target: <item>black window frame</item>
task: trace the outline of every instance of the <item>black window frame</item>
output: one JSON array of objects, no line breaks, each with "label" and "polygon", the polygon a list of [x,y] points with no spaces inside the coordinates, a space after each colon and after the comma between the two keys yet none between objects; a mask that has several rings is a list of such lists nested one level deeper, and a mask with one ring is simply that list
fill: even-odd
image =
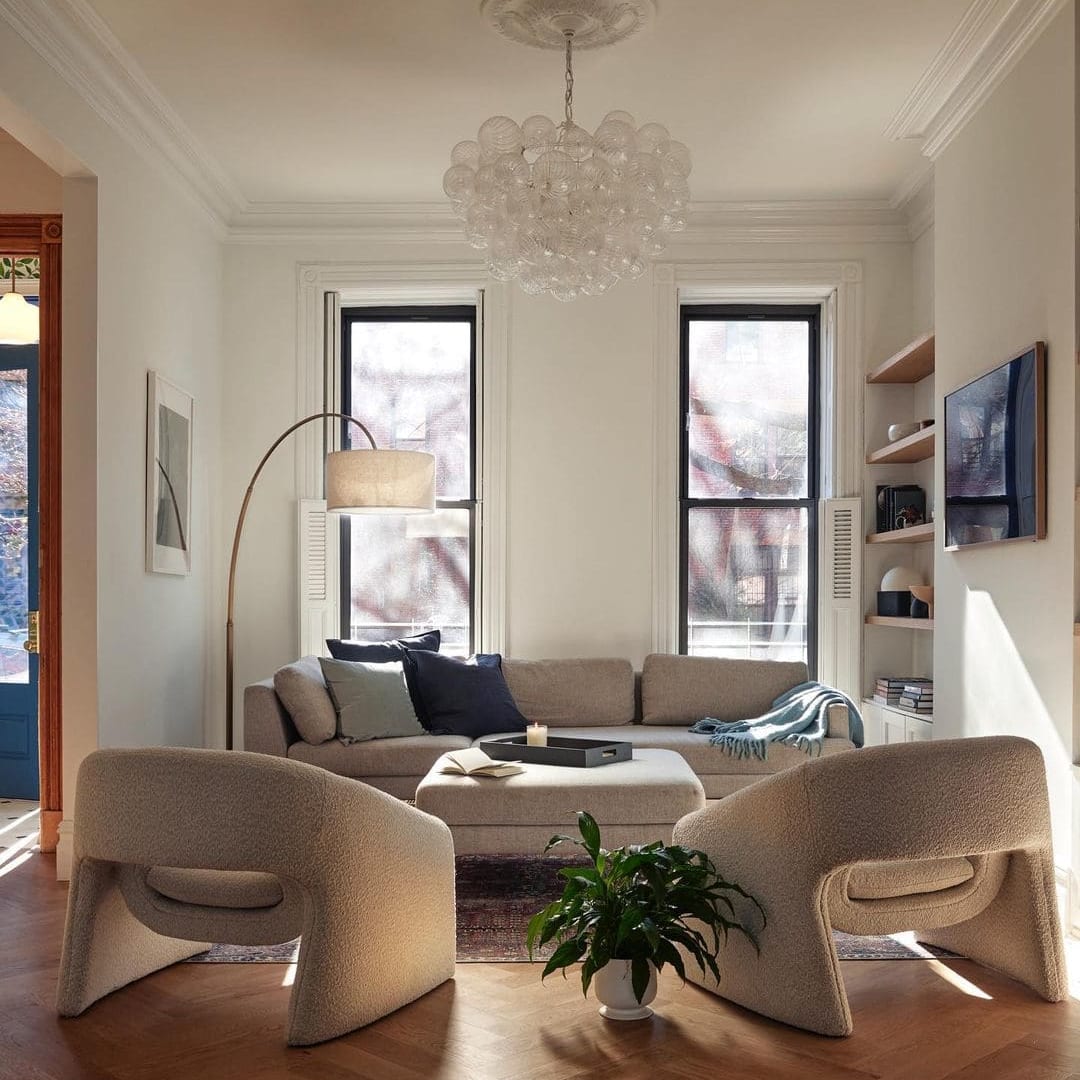
[{"label": "black window frame", "polygon": [[[792,304],[685,304],[680,306],[680,375],[679,524],[679,619],[678,652],[683,655],[688,654],[688,532],[690,512],[695,509],[720,508],[804,508],[807,512],[807,666],[811,679],[817,675],[818,572],[818,508],[820,497],[821,402],[820,371],[822,311],[820,305]],[[806,321],[809,327],[807,492],[805,497],[700,498],[689,496],[689,325],[696,321]]]},{"label": "black window frame", "polygon": [[[343,307],[341,311],[341,350],[340,377],[341,411],[364,422],[364,415],[354,413],[352,394],[352,325],[363,322],[460,322],[470,325],[469,395],[470,411],[469,422],[470,470],[468,498],[436,499],[436,509],[466,509],[469,514],[469,619],[468,654],[476,652],[478,637],[476,621],[478,609],[477,553],[480,500],[477,493],[479,380],[478,375],[478,306],[473,304]],[[342,637],[347,639],[351,632],[351,519],[349,515],[340,515],[340,534],[339,619]],[[342,446],[349,445],[348,429],[353,427],[347,420],[341,420]]]}]

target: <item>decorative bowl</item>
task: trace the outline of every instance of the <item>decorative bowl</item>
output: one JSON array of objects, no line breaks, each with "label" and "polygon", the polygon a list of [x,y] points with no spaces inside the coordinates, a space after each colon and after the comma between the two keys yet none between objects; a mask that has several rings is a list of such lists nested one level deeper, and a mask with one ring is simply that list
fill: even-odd
[{"label": "decorative bowl", "polygon": [[[913,617],[926,617],[932,619],[934,615],[934,585],[913,585],[909,587],[913,599],[911,613]],[[916,602],[925,605],[925,613],[916,611]]]},{"label": "decorative bowl", "polygon": [[915,433],[921,429],[921,424],[918,422],[911,423],[891,424],[887,430],[887,435],[890,442],[894,442],[904,438]]}]

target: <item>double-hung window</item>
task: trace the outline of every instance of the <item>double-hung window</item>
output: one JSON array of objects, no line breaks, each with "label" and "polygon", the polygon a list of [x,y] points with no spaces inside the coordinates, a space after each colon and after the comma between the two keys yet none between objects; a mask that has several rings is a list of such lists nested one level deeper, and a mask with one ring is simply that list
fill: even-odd
[{"label": "double-hung window", "polygon": [[681,308],[680,596],[680,651],[691,655],[806,660],[812,673],[815,665],[816,579],[816,506],[818,495],[818,369],[820,308],[807,306],[686,305]]},{"label": "double-hung window", "polygon": [[[428,451],[436,455],[436,512],[430,515],[341,517],[341,630],[344,637],[375,642],[439,627],[443,634],[443,651],[462,656],[474,651],[477,513],[476,462],[477,423],[476,307],[435,306],[343,309],[341,409],[369,426],[379,447]],[[344,447],[360,448],[369,445],[354,425],[343,423],[342,438]]]}]

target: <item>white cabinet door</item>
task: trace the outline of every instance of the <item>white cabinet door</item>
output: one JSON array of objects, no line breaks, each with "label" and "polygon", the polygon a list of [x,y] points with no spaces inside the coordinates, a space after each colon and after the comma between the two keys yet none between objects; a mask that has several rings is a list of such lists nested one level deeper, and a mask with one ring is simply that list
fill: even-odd
[{"label": "white cabinet door", "polygon": [[901,743],[908,741],[905,718],[887,710],[882,710],[884,737],[885,744]]},{"label": "white cabinet door", "polygon": [[906,735],[906,740],[910,742],[915,741],[928,741],[932,740],[933,726],[931,722],[926,721],[913,717],[909,717],[905,719]]}]

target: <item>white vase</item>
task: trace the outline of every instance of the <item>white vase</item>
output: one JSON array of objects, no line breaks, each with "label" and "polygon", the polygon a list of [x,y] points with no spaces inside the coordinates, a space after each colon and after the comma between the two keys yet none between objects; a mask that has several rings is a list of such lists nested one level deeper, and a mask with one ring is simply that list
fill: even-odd
[{"label": "white vase", "polygon": [[647,1006],[655,999],[657,991],[656,968],[650,963],[650,978],[641,1002],[636,999],[633,989],[630,960],[615,959],[610,961],[595,974],[592,983],[597,1000],[601,1002],[600,1014],[608,1019],[626,1021],[644,1019],[653,1015],[653,1010]]}]

